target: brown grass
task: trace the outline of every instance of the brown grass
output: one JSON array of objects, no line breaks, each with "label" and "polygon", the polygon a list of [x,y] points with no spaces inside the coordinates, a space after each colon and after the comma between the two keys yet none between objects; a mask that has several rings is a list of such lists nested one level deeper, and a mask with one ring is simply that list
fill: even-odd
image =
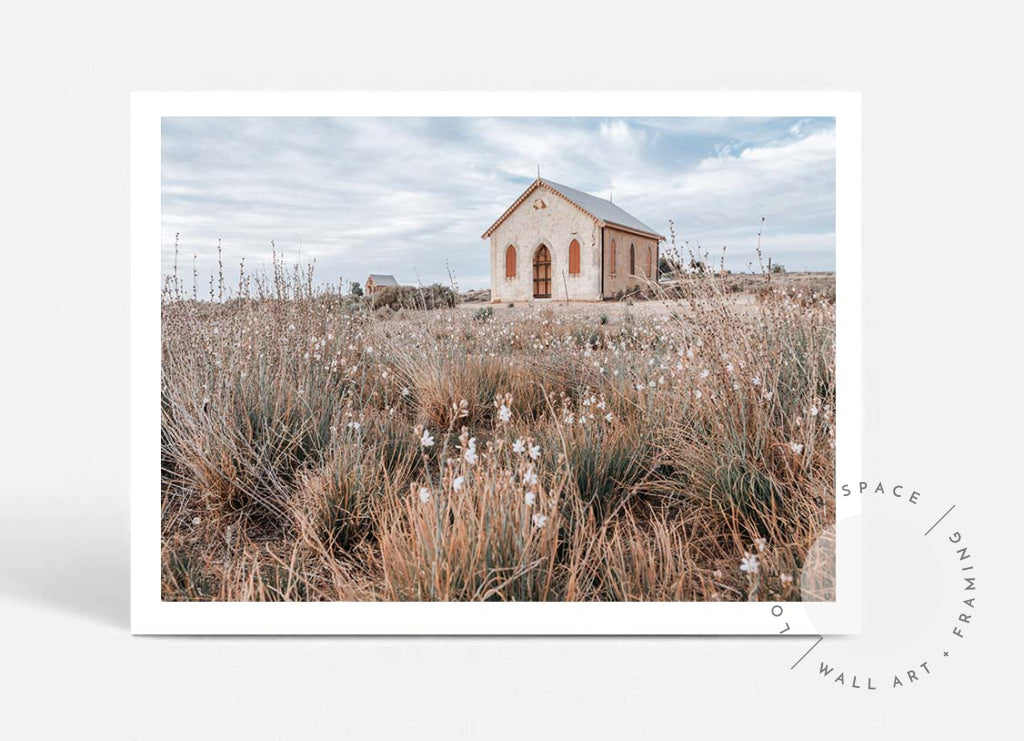
[{"label": "brown grass", "polygon": [[[363,300],[312,287],[312,274],[275,267],[273,284],[242,282],[234,299],[198,302],[169,279],[163,307],[163,598],[171,600],[719,600],[798,599],[799,571],[814,539],[833,522],[835,370],[833,289],[764,276],[726,277],[703,274],[674,275],[670,290],[649,286],[662,311],[635,312],[621,303],[597,308],[613,317],[605,324],[590,313],[518,307],[478,317],[458,308],[407,308],[385,317]],[[758,556],[757,573],[739,569],[747,554]]]}]

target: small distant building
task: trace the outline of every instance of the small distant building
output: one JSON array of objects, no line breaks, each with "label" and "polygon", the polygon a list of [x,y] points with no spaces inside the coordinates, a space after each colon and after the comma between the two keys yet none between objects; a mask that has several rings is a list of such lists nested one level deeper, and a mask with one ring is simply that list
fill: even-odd
[{"label": "small distant building", "polygon": [[611,201],[538,177],[482,236],[490,241],[492,302],[539,299],[599,301],[657,282],[659,244],[664,238],[644,223]]},{"label": "small distant building", "polygon": [[394,287],[399,287],[399,284],[393,275],[375,274],[370,274],[365,283],[365,294],[371,295],[385,288]]}]

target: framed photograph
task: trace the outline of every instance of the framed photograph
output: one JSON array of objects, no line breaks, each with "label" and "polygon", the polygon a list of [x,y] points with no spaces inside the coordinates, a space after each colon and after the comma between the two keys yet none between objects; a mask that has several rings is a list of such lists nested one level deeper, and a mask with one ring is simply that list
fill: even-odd
[{"label": "framed photograph", "polygon": [[132,631],[138,633],[474,634],[823,634],[859,630],[859,542],[843,526],[859,513],[858,499],[837,497],[837,484],[860,476],[860,98],[853,93],[355,93],[144,93],[132,97]]}]

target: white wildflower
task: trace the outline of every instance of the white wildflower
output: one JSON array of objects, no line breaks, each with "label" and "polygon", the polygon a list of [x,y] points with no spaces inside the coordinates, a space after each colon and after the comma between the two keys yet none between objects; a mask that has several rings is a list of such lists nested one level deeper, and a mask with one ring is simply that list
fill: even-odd
[{"label": "white wildflower", "polygon": [[794,453],[798,454],[802,453],[804,447],[803,444],[795,442],[789,442],[789,446]]},{"label": "white wildflower", "polygon": [[476,438],[470,438],[467,449],[464,454],[465,461],[471,465],[474,465],[478,459],[476,448]]},{"label": "white wildflower", "polygon": [[453,481],[453,490],[458,493],[464,487],[465,477],[461,476],[457,476]]},{"label": "white wildflower", "polygon": [[612,422],[614,416],[610,413],[606,413],[605,418],[606,422]]},{"label": "white wildflower", "polygon": [[541,451],[539,445],[533,445],[529,447],[529,455],[531,459],[536,460],[539,458]]},{"label": "white wildflower", "polygon": [[526,471],[523,477],[523,482],[528,485],[536,485],[538,482],[538,478],[531,465]]},{"label": "white wildflower", "polygon": [[421,503],[425,503],[429,501],[430,497],[430,492],[428,488],[424,487],[420,487],[418,493]]},{"label": "white wildflower", "polygon": [[499,417],[502,422],[509,422],[512,416],[511,411],[507,405],[502,404],[499,409]]},{"label": "white wildflower", "polygon": [[539,513],[535,513],[532,517],[532,522],[535,528],[543,528],[547,522],[547,516]]},{"label": "white wildflower", "polygon": [[429,430],[424,430],[421,437],[420,441],[421,447],[429,447],[433,446],[435,441],[433,436],[430,434]]},{"label": "white wildflower", "polygon": [[740,566],[740,570],[749,574],[757,574],[759,570],[759,561],[757,555],[753,554],[745,553]]},{"label": "white wildflower", "polygon": [[763,552],[766,546],[767,542],[765,538],[759,538],[754,538],[754,542],[758,549],[758,551]]},{"label": "white wildflower", "polygon": [[522,454],[526,449],[525,444],[521,438],[517,438],[513,445],[512,449],[514,453],[518,454]]},{"label": "white wildflower", "polygon": [[524,497],[525,503],[528,507],[532,507],[534,505],[536,496],[534,492],[527,492]]},{"label": "white wildflower", "polygon": [[816,405],[812,405],[809,410],[809,412],[810,416],[814,417],[815,416],[819,413],[819,409]]}]

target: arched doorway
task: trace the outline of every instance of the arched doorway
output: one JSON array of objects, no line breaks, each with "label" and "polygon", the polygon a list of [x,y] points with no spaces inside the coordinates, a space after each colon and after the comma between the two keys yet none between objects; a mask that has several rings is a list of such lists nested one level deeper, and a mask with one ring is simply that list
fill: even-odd
[{"label": "arched doorway", "polygon": [[533,266],[533,292],[534,298],[550,298],[551,294],[551,256],[547,246],[542,244],[537,250],[534,257]]}]

